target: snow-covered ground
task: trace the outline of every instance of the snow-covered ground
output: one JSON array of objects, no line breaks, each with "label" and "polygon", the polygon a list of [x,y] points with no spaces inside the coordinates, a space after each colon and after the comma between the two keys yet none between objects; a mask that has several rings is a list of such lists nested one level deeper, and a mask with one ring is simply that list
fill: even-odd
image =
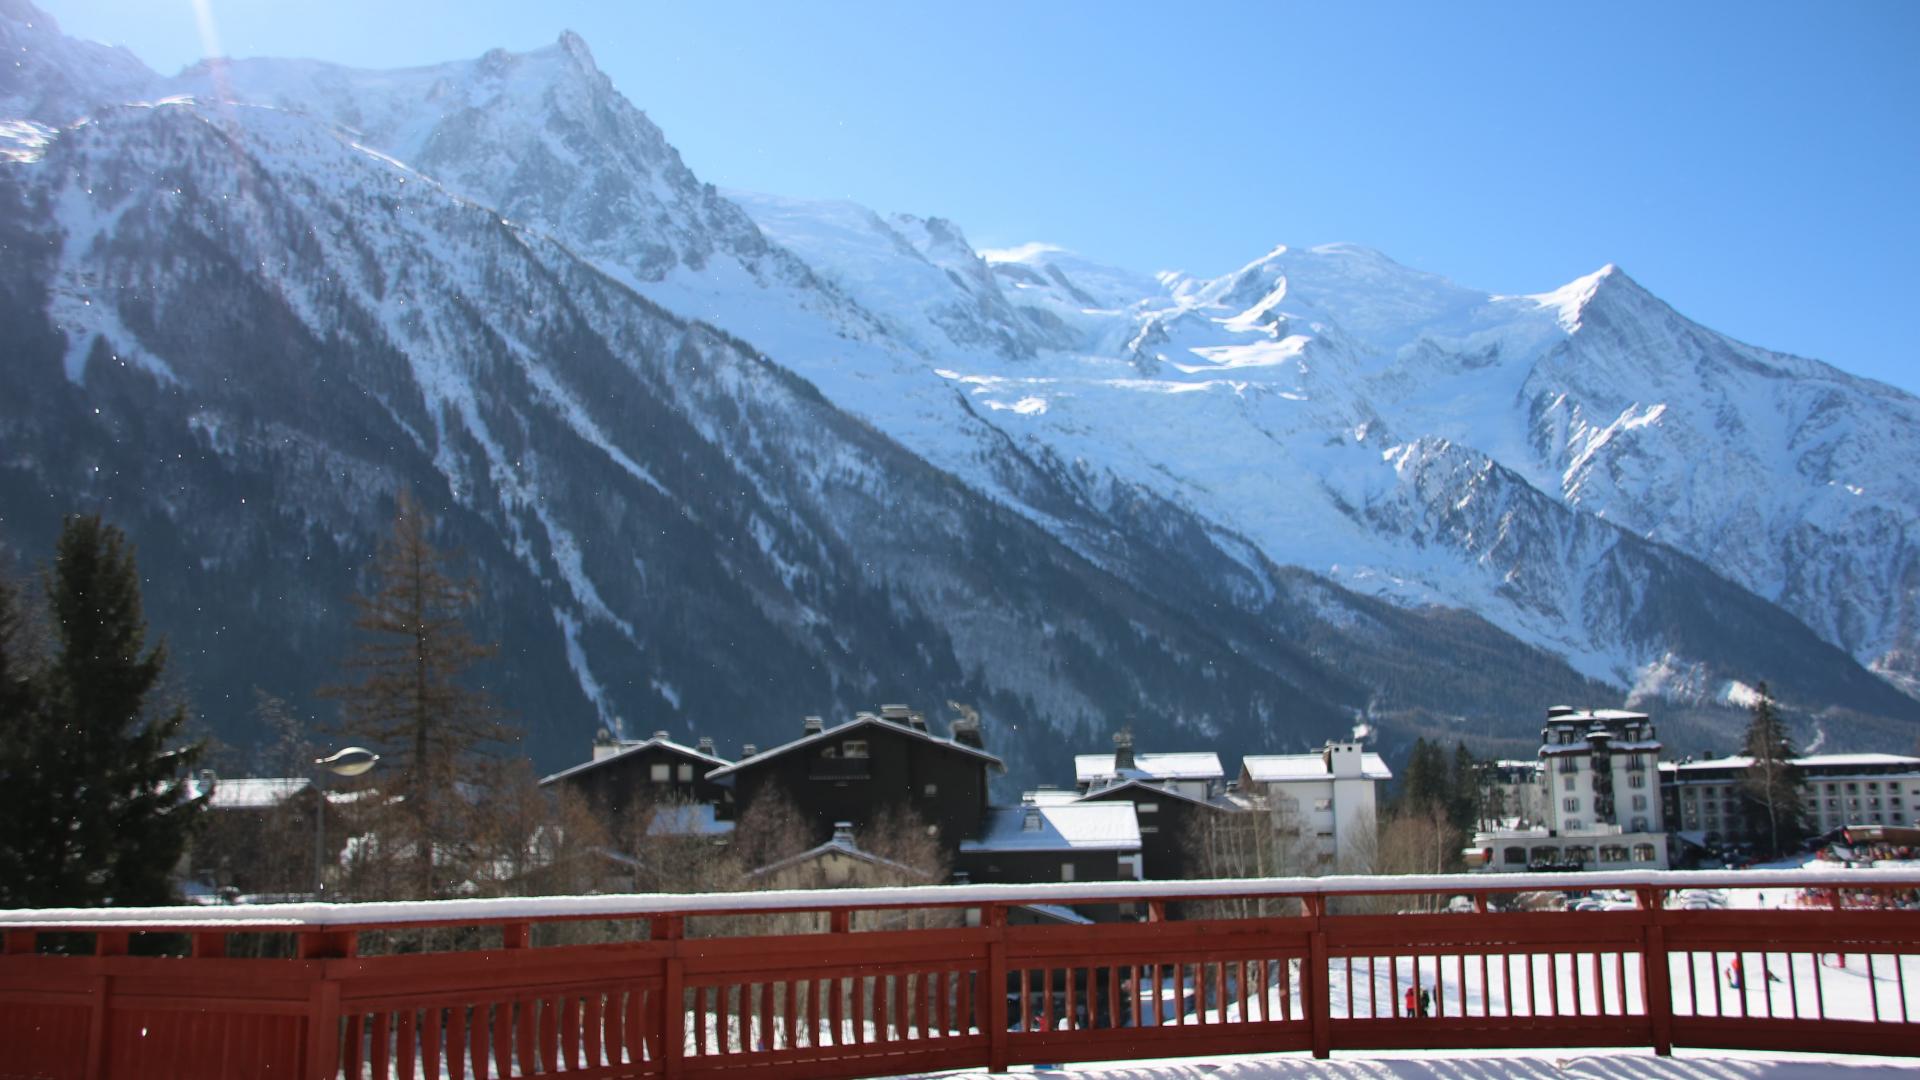
[{"label": "snow-covered ground", "polygon": [[[1495,1080],[1501,1078],[1552,1080],[1827,1080],[1876,1080],[1915,1076],[1920,1067],[1913,1059],[1677,1049],[1671,1057],[1658,1057],[1644,1049],[1571,1049],[1550,1051],[1412,1051],[1341,1054],[1320,1061],[1303,1054],[1258,1056],[1214,1056],[1162,1061],[1094,1063],[1062,1068],[1017,1068],[1012,1071],[1042,1077],[1100,1080],[1357,1080]],[[930,1074],[944,1080],[983,1080],[992,1074],[981,1072]]]}]

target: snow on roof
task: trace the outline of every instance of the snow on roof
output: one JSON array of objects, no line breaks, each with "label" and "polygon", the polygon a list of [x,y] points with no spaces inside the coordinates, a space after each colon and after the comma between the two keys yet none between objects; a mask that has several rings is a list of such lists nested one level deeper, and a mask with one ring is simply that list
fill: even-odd
[{"label": "snow on roof", "polygon": [[715,766],[725,766],[729,764],[725,759],[676,742],[664,736],[658,735],[645,740],[635,741],[622,740],[619,751],[604,757],[583,762],[545,777],[539,782],[544,785],[608,764],[652,747],[661,747]]},{"label": "snow on roof", "polygon": [[711,804],[700,803],[662,806],[655,809],[648,823],[647,836],[710,836],[725,835],[734,831],[735,822],[717,819],[717,808]]},{"label": "snow on roof", "polygon": [[1024,807],[997,807],[990,809],[987,824],[980,839],[963,841],[961,852],[1043,851],[1097,849],[1137,849],[1140,845],[1140,835],[1134,808],[1130,803],[1112,802],[1033,807],[1040,819],[1038,829],[1027,829],[1026,824],[1028,810]]},{"label": "snow on roof", "polygon": [[998,757],[983,750],[869,713],[862,712],[850,721],[758,753],[751,757],[724,766],[708,774],[708,779],[718,779],[730,776],[741,769],[806,746],[847,735],[860,727],[878,726],[928,742],[944,749],[956,750],[981,759],[993,766],[1004,770],[1004,762]]},{"label": "snow on roof", "polygon": [[1130,770],[1116,770],[1114,753],[1084,754],[1075,756],[1076,780],[1081,783],[1122,777],[1167,780],[1219,779],[1225,775],[1217,752],[1177,752],[1173,753],[1142,753],[1134,755],[1134,767]]},{"label": "snow on roof", "polygon": [[197,797],[211,788],[211,795],[207,804],[211,810],[254,810],[271,808],[313,785],[308,778],[215,778],[210,785],[204,780],[189,781],[187,786],[189,797]]},{"label": "snow on roof", "polygon": [[[1116,793],[1124,792],[1131,787],[1141,794],[1156,798],[1174,798],[1199,805],[1225,810],[1251,809],[1251,801],[1241,800],[1236,792],[1233,797],[1224,795],[1213,798],[1199,798],[1150,781],[1139,779],[1129,779],[1116,784],[1090,791],[1084,795],[1075,795],[1063,802],[1083,803],[1105,801]],[[1061,805],[1062,801],[1056,800],[1042,805]]]},{"label": "snow on roof", "polygon": [[[1790,763],[1796,767],[1826,770],[1838,770],[1850,768],[1881,768],[1891,766],[1920,771],[1920,758],[1882,753],[1846,753],[1802,756],[1792,759]],[[1745,769],[1754,762],[1748,755],[1733,755],[1725,757],[1678,763],[1675,771],[1704,770]]]},{"label": "snow on roof", "polygon": [[1029,904],[1021,905],[1024,909],[1060,922],[1078,925],[1093,925],[1093,920],[1066,905],[1046,904]]},{"label": "snow on roof", "polygon": [[[1261,783],[1314,779],[1331,779],[1332,775],[1321,751],[1304,754],[1282,755],[1249,755],[1243,759],[1243,766],[1250,780]],[[1361,778],[1374,780],[1391,780],[1392,773],[1378,753],[1363,753]]]},{"label": "snow on roof", "polygon": [[1056,789],[1039,789],[1022,794],[1024,799],[1030,799],[1038,805],[1047,806],[1067,805],[1077,802],[1082,797],[1078,791],[1071,791]]}]

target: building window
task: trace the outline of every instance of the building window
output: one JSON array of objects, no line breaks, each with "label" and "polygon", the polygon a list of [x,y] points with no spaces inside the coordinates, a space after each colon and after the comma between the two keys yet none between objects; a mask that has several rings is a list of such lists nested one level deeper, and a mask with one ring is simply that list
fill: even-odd
[{"label": "building window", "polygon": [[1076,880],[1076,871],[1075,864],[1068,862],[1061,864],[1061,880],[1064,882],[1072,882]]},{"label": "building window", "polygon": [[845,740],[840,745],[840,757],[848,759],[864,759],[869,757],[869,746],[865,740]]},{"label": "building window", "polygon": [[1326,812],[1331,811],[1333,803],[1332,798],[1321,798],[1315,800],[1314,808],[1316,812]]},{"label": "building window", "polygon": [[1515,846],[1504,848],[1503,859],[1506,864],[1513,865],[1524,865],[1527,860],[1526,850],[1522,847]]},{"label": "building window", "polygon": [[690,764],[682,763],[677,766],[677,776],[679,781],[684,782],[691,782],[693,779],[693,766]]},{"label": "building window", "polygon": [[1647,809],[1647,797],[1643,795],[1634,795],[1632,798],[1632,810],[1641,811]]},{"label": "building window", "polygon": [[1570,812],[1577,812],[1580,808],[1580,799],[1570,797],[1563,799],[1563,811]]},{"label": "building window", "polygon": [[1633,846],[1633,860],[1639,862],[1652,862],[1656,858],[1654,845],[1647,843],[1641,843]]},{"label": "building window", "polygon": [[1641,772],[1634,772],[1629,775],[1629,787],[1636,789],[1640,789],[1645,787],[1645,774]]},{"label": "building window", "polygon": [[1634,818],[1631,824],[1631,830],[1635,832],[1648,832],[1648,822],[1646,818],[1641,817],[1639,818]]},{"label": "building window", "polygon": [[651,780],[656,783],[665,783],[671,781],[671,765],[666,763],[650,765],[650,772]]},{"label": "building window", "polygon": [[929,797],[937,796],[938,792],[938,786],[934,783],[928,783],[924,785],[923,792],[924,796]]},{"label": "building window", "polygon": [[1137,830],[1144,835],[1157,834],[1159,830],[1158,825],[1140,825]]},{"label": "building window", "polygon": [[1158,802],[1141,802],[1136,804],[1136,809],[1137,813],[1157,813],[1160,808]]},{"label": "building window", "polygon": [[1566,822],[1564,826],[1564,831],[1575,832],[1580,831],[1583,827],[1582,822],[1578,819],[1573,819]]},{"label": "building window", "polygon": [[1574,789],[1575,785],[1575,777],[1570,774],[1563,777],[1563,789],[1570,791]]},{"label": "building window", "polygon": [[1606,845],[1599,849],[1600,862],[1605,863],[1617,863],[1627,861],[1628,853],[1624,846],[1616,845]]}]

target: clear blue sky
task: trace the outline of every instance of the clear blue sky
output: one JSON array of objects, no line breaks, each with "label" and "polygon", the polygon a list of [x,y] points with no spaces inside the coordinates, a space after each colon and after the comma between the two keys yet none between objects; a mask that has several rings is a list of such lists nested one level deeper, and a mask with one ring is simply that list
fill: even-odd
[{"label": "clear blue sky", "polygon": [[[1222,273],[1281,243],[1356,241],[1467,284],[1503,292],[1540,291],[1614,261],[1686,314],[1737,337],[1920,390],[1920,351],[1909,331],[1920,274],[1920,3],[1473,5],[1128,5],[1073,2],[652,4],[597,2],[199,0],[228,55],[308,56],[361,66],[403,66],[546,44],[567,27],[582,33],[617,86],[657,121],[699,175],[719,186],[852,199],[879,209],[941,215],[957,221],[979,247],[1045,239],[1135,269]],[[203,54],[195,0],[41,0],[70,33],[128,45],[152,66],[169,73]]]}]

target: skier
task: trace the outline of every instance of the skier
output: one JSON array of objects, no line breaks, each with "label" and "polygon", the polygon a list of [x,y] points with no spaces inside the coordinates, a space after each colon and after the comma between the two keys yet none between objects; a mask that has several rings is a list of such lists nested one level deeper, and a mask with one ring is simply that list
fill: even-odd
[{"label": "skier", "polygon": [[1409,984],[1403,996],[1404,1016],[1411,1018],[1417,1016],[1418,1002],[1418,993],[1414,985]]},{"label": "skier", "polygon": [[1429,992],[1423,988],[1419,993],[1418,1014],[1423,1018],[1429,1016],[1431,1006],[1432,998]]},{"label": "skier", "polygon": [[1726,969],[1726,975],[1729,986],[1737,990],[1743,989],[1743,971],[1742,958],[1736,954]]}]

